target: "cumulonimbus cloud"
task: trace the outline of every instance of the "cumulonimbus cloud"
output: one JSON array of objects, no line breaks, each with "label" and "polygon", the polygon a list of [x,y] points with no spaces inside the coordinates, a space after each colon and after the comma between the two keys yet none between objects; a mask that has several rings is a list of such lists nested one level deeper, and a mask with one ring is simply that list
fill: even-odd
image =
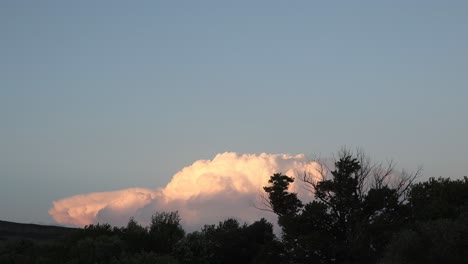
[{"label": "cumulonimbus cloud", "polygon": [[[274,222],[274,215],[256,208],[262,191],[262,187],[267,185],[270,176],[275,173],[283,173],[289,176],[296,177],[306,172],[316,171],[317,163],[310,161],[302,154],[297,155],[281,154],[240,154],[229,152],[216,155],[212,160],[199,160],[175,174],[166,187],[158,189],[132,188],[117,191],[83,194],[69,197],[53,202],[53,206],[48,212],[57,223],[81,226],[101,222],[105,222],[118,226],[125,225],[131,217],[144,224],[148,223],[151,215],[158,211],[179,211],[182,219],[182,224],[188,229],[194,229],[206,224],[213,224],[230,217],[234,217],[242,221],[251,222],[264,217]],[[297,181],[289,189],[298,193],[302,199],[306,199],[309,194]]]}]

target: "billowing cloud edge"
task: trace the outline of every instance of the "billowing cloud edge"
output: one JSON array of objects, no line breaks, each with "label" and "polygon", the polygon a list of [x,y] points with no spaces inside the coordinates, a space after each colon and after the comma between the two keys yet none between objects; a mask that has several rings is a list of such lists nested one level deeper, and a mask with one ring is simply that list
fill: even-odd
[{"label": "billowing cloud edge", "polygon": [[[177,172],[165,187],[156,189],[138,188],[130,188],[116,191],[81,194],[54,201],[49,213],[57,223],[78,226],[105,222],[117,226],[124,226],[132,216],[142,224],[148,224],[152,214],[158,211],[179,211],[184,227],[190,230],[198,228],[205,224],[214,224],[231,216],[245,222],[252,222],[262,217],[274,222],[275,218],[274,214],[257,209],[256,205],[261,204],[260,196],[263,191],[262,187],[268,184],[269,177],[275,173],[282,173],[296,178],[304,173],[312,173],[317,171],[318,163],[309,160],[302,154],[295,155],[285,154],[239,154],[231,152],[217,154],[212,160],[199,160]],[[290,190],[296,192],[302,200],[310,200],[312,194],[303,187],[300,181],[296,181],[290,186]]]}]

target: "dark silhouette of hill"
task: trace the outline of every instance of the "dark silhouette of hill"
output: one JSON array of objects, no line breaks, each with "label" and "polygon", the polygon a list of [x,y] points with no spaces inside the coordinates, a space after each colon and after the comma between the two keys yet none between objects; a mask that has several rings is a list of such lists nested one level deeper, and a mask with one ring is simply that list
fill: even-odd
[{"label": "dark silhouette of hill", "polygon": [[73,228],[54,226],[34,224],[27,224],[4,221],[0,221],[0,241],[13,240],[20,240],[24,239],[42,241],[63,239],[72,233],[78,230],[77,228]]}]

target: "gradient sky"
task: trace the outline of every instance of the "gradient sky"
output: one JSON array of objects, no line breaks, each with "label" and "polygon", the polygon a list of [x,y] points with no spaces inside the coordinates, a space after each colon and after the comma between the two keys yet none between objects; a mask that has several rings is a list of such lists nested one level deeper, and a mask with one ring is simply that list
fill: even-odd
[{"label": "gradient sky", "polygon": [[285,153],[329,156],[344,145],[363,148],[376,160],[395,159],[399,168],[414,170],[422,164],[425,178],[440,176],[458,178],[468,173],[468,1],[130,1],[35,1],[8,0],[0,2],[0,219],[21,222],[52,223],[47,213],[52,201],[75,194],[135,187],[164,187],[177,171],[198,159],[211,159],[218,153],[229,151],[241,153]]}]

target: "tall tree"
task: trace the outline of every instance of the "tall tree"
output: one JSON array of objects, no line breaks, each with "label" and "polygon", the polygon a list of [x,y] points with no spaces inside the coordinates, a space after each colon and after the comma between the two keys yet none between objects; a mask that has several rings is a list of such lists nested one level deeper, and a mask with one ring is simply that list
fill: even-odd
[{"label": "tall tree", "polygon": [[318,169],[320,179],[316,179],[309,174],[304,174],[303,181],[313,191],[315,199],[304,206],[297,198],[296,194],[288,192],[288,186],[295,180],[285,175],[274,174],[270,179],[269,185],[263,188],[268,195],[272,209],[279,217],[279,224],[283,230],[283,238],[291,258],[300,263],[304,263],[313,261],[320,263],[372,263],[379,257],[383,248],[389,240],[394,229],[399,227],[406,218],[403,204],[406,192],[419,173],[394,175],[392,162],[386,166],[371,163],[361,150],[353,153],[345,149],[340,152],[333,169],[329,170],[324,165]]}]

